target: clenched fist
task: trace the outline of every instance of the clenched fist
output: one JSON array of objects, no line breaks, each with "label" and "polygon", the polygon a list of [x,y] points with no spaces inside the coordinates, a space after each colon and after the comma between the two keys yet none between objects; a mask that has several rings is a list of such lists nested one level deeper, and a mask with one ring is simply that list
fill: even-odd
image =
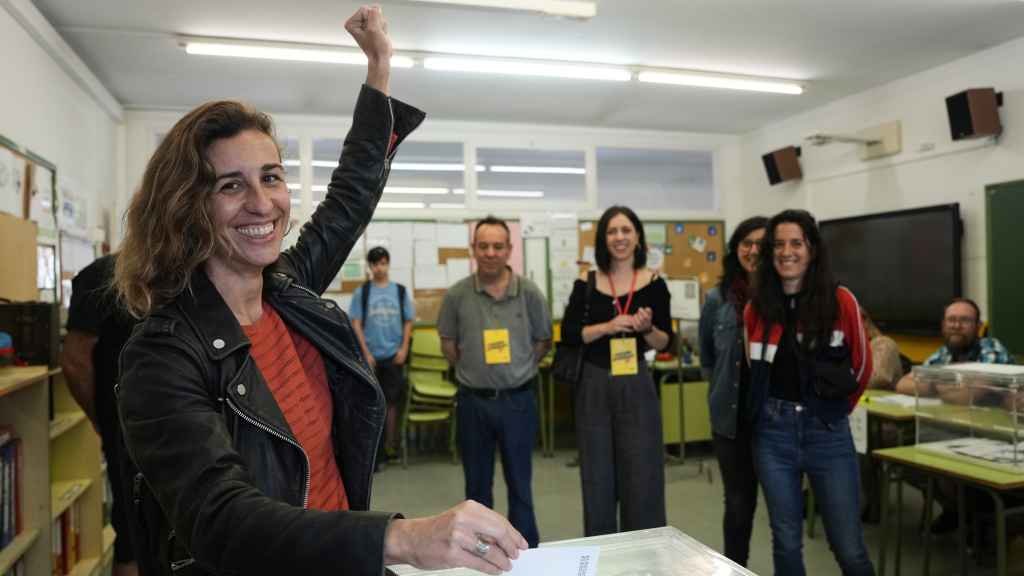
[{"label": "clenched fist", "polygon": [[367,57],[371,65],[389,63],[392,53],[392,44],[387,32],[387,23],[379,6],[362,6],[346,21],[345,28],[354,39]]}]

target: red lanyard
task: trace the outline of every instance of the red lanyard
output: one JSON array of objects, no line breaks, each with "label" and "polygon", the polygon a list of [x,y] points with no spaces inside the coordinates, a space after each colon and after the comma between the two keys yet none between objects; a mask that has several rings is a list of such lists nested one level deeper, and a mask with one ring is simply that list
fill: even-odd
[{"label": "red lanyard", "polygon": [[613,304],[619,315],[625,315],[630,308],[635,293],[635,289],[638,273],[634,268],[629,294],[624,308],[619,304],[618,297],[616,292],[613,278],[609,274],[609,283],[613,298]]}]

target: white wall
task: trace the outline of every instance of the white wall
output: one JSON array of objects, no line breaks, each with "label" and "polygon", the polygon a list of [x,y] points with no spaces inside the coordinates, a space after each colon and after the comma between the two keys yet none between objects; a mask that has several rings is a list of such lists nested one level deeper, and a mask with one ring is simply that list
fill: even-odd
[{"label": "white wall", "polygon": [[0,3],[0,52],[4,59],[3,87],[0,91],[0,133],[55,164],[58,170],[58,180],[71,179],[89,200],[89,226],[102,226],[103,211],[111,212],[122,170],[115,154],[118,126],[113,119],[26,30],[5,7],[5,3]]},{"label": "white wall", "polygon": [[[730,221],[758,213],[770,215],[786,207],[806,208],[822,219],[887,211],[959,201],[965,229],[963,248],[964,292],[987,310],[987,283],[984,187],[989,184],[1024,178],[1024,74],[1019,73],[1024,57],[1024,37],[994,48],[830,104],[743,136],[740,148],[742,170],[738,187],[742,192],[738,205],[731,202]],[[986,140],[953,143],[950,136],[944,98],[967,88],[991,86],[1004,93],[1004,105],[1000,112],[1005,132],[997,142]],[[858,159],[856,145],[835,143],[820,148],[804,144],[803,138],[814,133],[850,134],[890,120],[902,121],[903,152],[893,157],[866,162]],[[769,187],[760,155],[787,145],[802,145],[803,181]]]}]

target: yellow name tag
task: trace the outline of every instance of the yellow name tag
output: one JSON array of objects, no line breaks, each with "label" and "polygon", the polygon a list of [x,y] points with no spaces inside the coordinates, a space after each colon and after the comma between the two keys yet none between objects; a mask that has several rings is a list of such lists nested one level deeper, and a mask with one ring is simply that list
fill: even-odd
[{"label": "yellow name tag", "polygon": [[511,353],[509,335],[508,329],[489,329],[484,331],[484,341],[485,361],[487,365],[500,364],[507,364],[511,363]]},{"label": "yellow name tag", "polygon": [[632,338],[615,338],[610,340],[611,366],[611,372],[613,376],[619,376],[634,375],[638,374],[638,358],[636,340]]}]

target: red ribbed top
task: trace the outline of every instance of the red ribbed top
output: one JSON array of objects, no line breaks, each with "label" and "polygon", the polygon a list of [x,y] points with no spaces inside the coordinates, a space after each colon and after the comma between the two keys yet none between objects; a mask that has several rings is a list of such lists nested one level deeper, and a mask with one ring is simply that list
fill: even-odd
[{"label": "red ribbed top", "polygon": [[347,510],[349,506],[344,486],[334,453],[331,436],[333,409],[323,361],[317,349],[298,333],[289,329],[273,308],[264,302],[262,316],[255,324],[241,327],[252,343],[251,354],[258,368],[267,382],[294,435],[307,454],[310,465],[309,508],[321,510]]}]

